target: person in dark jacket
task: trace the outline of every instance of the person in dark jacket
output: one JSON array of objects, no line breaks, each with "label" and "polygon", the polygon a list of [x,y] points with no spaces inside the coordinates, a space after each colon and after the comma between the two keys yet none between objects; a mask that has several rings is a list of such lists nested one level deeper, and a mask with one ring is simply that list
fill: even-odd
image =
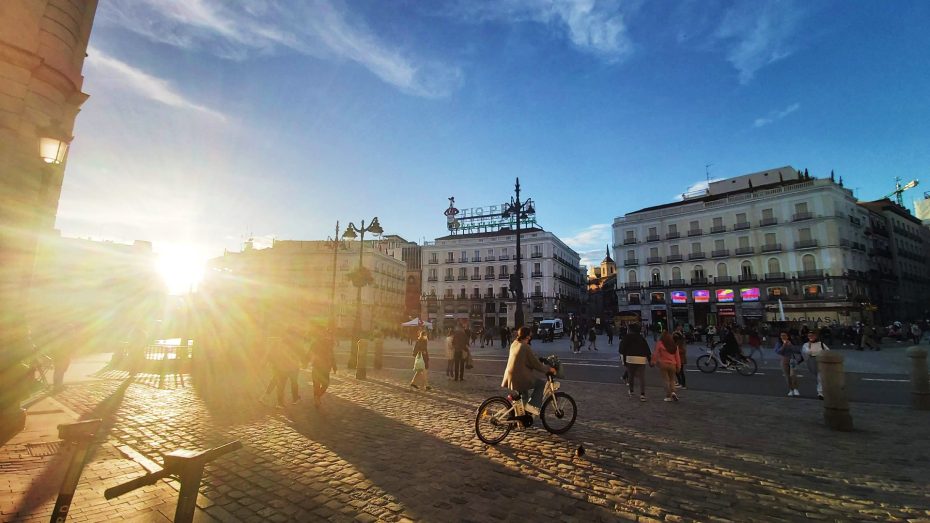
[{"label": "person in dark jacket", "polygon": [[412,380],[410,386],[415,389],[424,388],[427,390],[431,390],[428,379],[429,362],[428,345],[427,333],[423,330],[419,334],[413,350],[413,355],[415,362],[418,355],[424,360],[424,368],[420,369],[415,367],[415,372]]},{"label": "person in dark jacket", "polygon": [[620,351],[623,357],[629,380],[629,396],[633,398],[634,387],[637,377],[639,378],[640,388],[640,401],[646,401],[645,390],[645,366],[650,363],[652,354],[647,342],[641,333],[641,328],[638,323],[630,324],[629,331],[622,339],[620,343]]},{"label": "person in dark jacket", "polygon": [[467,354],[469,339],[467,334],[461,326],[457,326],[453,334],[453,361],[454,381],[464,381],[464,376],[465,362]]}]

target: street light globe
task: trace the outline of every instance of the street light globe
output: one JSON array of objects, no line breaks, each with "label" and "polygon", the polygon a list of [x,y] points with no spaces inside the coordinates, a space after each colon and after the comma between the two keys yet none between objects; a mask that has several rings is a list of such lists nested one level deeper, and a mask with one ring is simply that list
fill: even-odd
[{"label": "street light globe", "polygon": [[49,137],[41,137],[39,140],[39,152],[40,156],[45,163],[58,165],[63,163],[69,146],[68,142],[57,138]]}]

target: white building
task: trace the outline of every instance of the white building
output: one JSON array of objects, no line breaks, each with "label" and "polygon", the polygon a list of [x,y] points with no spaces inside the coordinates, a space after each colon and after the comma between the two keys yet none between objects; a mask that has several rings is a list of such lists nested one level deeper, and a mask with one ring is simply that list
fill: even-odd
[{"label": "white building", "polygon": [[[423,316],[443,327],[451,326],[456,320],[468,318],[472,326],[483,325],[489,327],[509,325],[513,327],[514,300],[508,289],[510,275],[516,272],[516,231],[506,228],[499,231],[449,235],[424,244],[422,248],[423,288]],[[521,230],[522,273],[525,302],[524,314],[527,323],[555,317],[567,317],[569,313],[578,313],[584,280],[580,267],[580,256],[553,233],[534,227]]]},{"label": "white building", "polygon": [[849,323],[861,318],[862,301],[867,301],[866,210],[858,206],[852,192],[830,179],[815,179],[788,166],[711,183],[708,189],[696,194],[683,195],[683,200],[632,212],[614,220],[613,237],[618,273],[617,291],[621,316],[638,316],[648,323],[707,325],[732,322],[745,325],[763,321],[779,321],[783,313],[786,320],[813,323]]}]

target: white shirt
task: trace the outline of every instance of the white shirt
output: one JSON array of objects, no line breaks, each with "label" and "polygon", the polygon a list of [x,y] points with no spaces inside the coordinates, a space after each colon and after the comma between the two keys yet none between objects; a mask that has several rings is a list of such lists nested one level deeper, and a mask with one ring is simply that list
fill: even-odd
[{"label": "white shirt", "polygon": [[803,344],[802,349],[802,355],[812,357],[817,357],[821,352],[830,350],[827,346],[820,341],[813,342],[807,342]]}]

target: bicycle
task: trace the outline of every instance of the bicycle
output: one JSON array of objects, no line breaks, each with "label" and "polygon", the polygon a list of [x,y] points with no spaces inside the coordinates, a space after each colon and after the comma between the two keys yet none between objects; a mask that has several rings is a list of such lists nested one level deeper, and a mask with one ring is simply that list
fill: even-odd
[{"label": "bicycle", "polygon": [[[523,429],[532,425],[532,416],[525,411],[524,401],[517,392],[506,396],[496,396],[486,399],[477,409],[475,423],[476,434],[481,441],[489,445],[497,445],[514,429]],[[567,393],[558,391],[560,384],[553,380],[552,375],[547,375],[542,405],[539,414],[543,427],[549,432],[555,434],[563,434],[573,426],[577,416],[577,408],[575,400]],[[556,370],[556,377],[561,377],[561,365],[556,355],[539,359]]]},{"label": "bicycle", "polygon": [[722,343],[715,343],[710,347],[701,349],[704,353],[695,360],[696,367],[703,373],[712,373],[716,371],[718,366],[736,370],[740,375],[749,376],[755,374],[758,369],[755,360],[749,357],[743,356],[737,360],[731,361],[729,365],[725,364],[722,360],[719,353],[719,347]]}]

